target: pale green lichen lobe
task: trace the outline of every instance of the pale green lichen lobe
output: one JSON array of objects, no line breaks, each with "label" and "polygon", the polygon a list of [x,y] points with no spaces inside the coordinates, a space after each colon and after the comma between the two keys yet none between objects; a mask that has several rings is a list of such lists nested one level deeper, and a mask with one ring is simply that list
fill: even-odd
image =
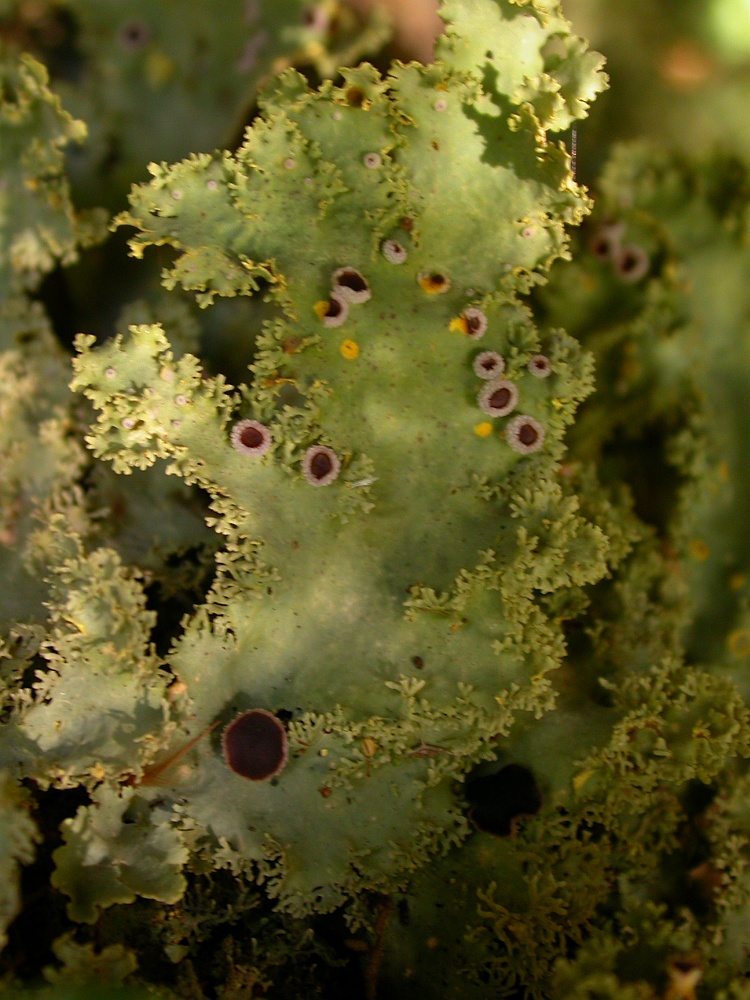
[{"label": "pale green lichen lobe", "polygon": [[[581,589],[607,572],[609,544],[605,533],[581,514],[578,498],[556,478],[565,429],[592,385],[590,360],[561,330],[542,338],[518,299],[567,248],[566,225],[580,221],[590,203],[572,178],[567,150],[545,134],[581,116],[605,78],[554,5],[486,3],[476,10],[508,79],[490,71],[462,41],[477,30],[447,5],[450,29],[433,66],[398,65],[385,77],[367,64],[342,73],[343,82],[311,91],[301,75],[288,70],[262,98],[263,111],[237,150],[152,166],[152,182],[134,189],[119,223],[137,228],[130,245],[138,257],[151,245],[170,245],[178,253],[162,278],[168,289],[180,284],[208,308],[216,297],[264,293],[280,306],[282,318],[264,327],[246,387],[200,376],[197,358],[174,360],[159,326],[140,326],[100,348],[79,337],[74,384],[100,411],[88,443],[122,472],[166,458],[172,471],[209,492],[215,528],[227,539],[208,598],[189,620],[168,661],[189,691],[193,732],[253,707],[291,714],[289,762],[273,782],[248,783],[230,772],[211,738],[200,742],[179,784],[187,815],[250,863],[271,864],[266,837],[284,845],[283,862],[274,861],[274,893],[295,910],[330,909],[358,889],[382,887],[467,834],[451,783],[494,750],[524,713],[540,718],[555,705],[549,674],[562,663],[565,608],[578,608]],[[483,413],[475,358],[484,349],[501,357],[512,404]],[[258,454],[233,442],[238,426],[268,433]],[[541,379],[532,364],[543,355],[549,365]],[[436,755],[420,753],[423,743],[444,748]]]}]

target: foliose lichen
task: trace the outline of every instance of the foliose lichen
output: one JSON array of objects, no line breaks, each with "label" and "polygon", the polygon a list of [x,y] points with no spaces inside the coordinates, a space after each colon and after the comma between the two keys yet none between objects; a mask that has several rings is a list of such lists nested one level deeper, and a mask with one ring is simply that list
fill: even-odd
[{"label": "foliose lichen", "polygon": [[[555,0],[447,0],[433,63],[359,63],[384,37],[382,21],[362,23],[337,2],[231,3],[222,16],[191,2],[192,18],[164,3],[28,3],[0,2],[0,415],[0,571],[0,836],[5,880],[0,909],[4,983],[21,990],[28,966],[18,961],[38,897],[50,908],[39,996],[140,984],[154,995],[299,996],[346,990],[366,996],[723,999],[747,994],[750,617],[746,424],[748,167],[731,153],[696,159],[635,144],[615,150],[591,197],[576,179],[566,138],[605,83],[601,57],[573,32]],[[123,279],[102,298],[101,279],[117,258]],[[137,260],[133,279],[116,256],[118,235]],[[108,245],[98,202],[117,212]],[[107,316],[92,318],[85,304],[107,300]]]}]

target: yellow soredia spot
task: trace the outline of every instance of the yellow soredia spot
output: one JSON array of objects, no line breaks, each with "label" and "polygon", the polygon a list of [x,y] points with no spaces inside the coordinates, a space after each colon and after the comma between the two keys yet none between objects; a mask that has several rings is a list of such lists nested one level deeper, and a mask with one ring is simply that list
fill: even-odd
[{"label": "yellow soredia spot", "polygon": [[738,572],[731,575],[729,582],[730,590],[737,591],[743,588],[747,580],[746,573]]},{"label": "yellow soredia spot", "polygon": [[581,772],[573,777],[572,781],[575,792],[580,792],[595,772],[593,769],[588,769],[582,772]]},{"label": "yellow soredia spot", "polygon": [[474,430],[476,434],[480,437],[485,437],[489,436],[492,432],[492,424],[489,422],[481,422],[475,426]]},{"label": "yellow soredia spot", "polygon": [[312,60],[318,59],[324,55],[326,51],[323,45],[318,41],[312,41],[307,45],[303,51],[303,55]]},{"label": "yellow soredia spot", "polygon": [[746,629],[737,629],[728,636],[727,643],[729,650],[734,656],[741,657],[747,656],[750,652],[750,630]]},{"label": "yellow soredia spot", "polygon": [[328,312],[329,306],[328,300],[321,300],[316,303],[313,308],[315,312],[319,319],[324,319]]},{"label": "yellow soredia spot", "polygon": [[704,561],[710,556],[710,551],[706,543],[701,540],[694,540],[690,542],[689,547],[690,555],[695,559],[699,561]]},{"label": "yellow soredia spot", "polygon": [[449,278],[445,275],[439,272],[432,272],[425,274],[419,274],[418,279],[420,287],[428,294],[438,294],[448,292],[451,283]]},{"label": "yellow soredia spot", "polygon": [[563,403],[560,399],[554,398],[551,400],[553,407],[558,410],[562,409],[564,404]]},{"label": "yellow soredia spot", "polygon": [[717,467],[717,471],[720,478],[723,482],[728,482],[730,477],[730,472],[728,463],[725,461],[721,461]]},{"label": "yellow soredia spot", "polygon": [[357,343],[349,339],[342,342],[340,350],[343,357],[349,360],[352,360],[357,358],[359,354],[359,347]]},{"label": "yellow soredia spot", "polygon": [[462,314],[461,316],[453,318],[450,323],[449,328],[451,332],[459,332],[468,335],[468,324],[466,319]]},{"label": "yellow soredia spot", "polygon": [[145,74],[151,86],[155,89],[159,89],[168,83],[175,73],[175,62],[160,49],[154,49],[148,53],[145,62]]}]

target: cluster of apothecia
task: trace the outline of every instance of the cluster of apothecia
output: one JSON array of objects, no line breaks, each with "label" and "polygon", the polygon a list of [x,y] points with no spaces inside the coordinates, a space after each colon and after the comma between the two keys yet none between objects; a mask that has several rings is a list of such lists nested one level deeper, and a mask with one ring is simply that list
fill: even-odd
[{"label": "cluster of apothecia", "polygon": [[[304,455],[301,468],[306,481],[316,487],[328,485],[338,477],[341,466],[341,461],[337,454],[329,447],[319,444],[308,447]],[[246,455],[258,457],[267,453],[271,448],[273,441],[272,433],[268,427],[259,421],[251,419],[243,419],[234,424],[231,434],[231,443],[236,450]]]},{"label": "cluster of apothecia", "polygon": [[[477,401],[482,412],[493,418],[508,416],[516,410],[519,402],[519,391],[516,381],[503,377],[505,370],[505,359],[498,353],[491,350],[481,351],[474,359],[473,366],[474,373],[486,383],[478,393]],[[512,449],[521,454],[528,454],[541,449],[545,439],[545,429],[537,419],[527,414],[516,414],[505,427],[505,438]],[[450,326],[451,330],[460,332],[475,340],[481,339],[487,331],[488,321],[484,312],[476,307],[469,307],[452,320]],[[530,359],[527,366],[530,373],[537,378],[547,378],[552,372],[551,362],[546,355],[538,354]],[[481,424],[478,431],[483,436],[491,431],[491,425]]]},{"label": "cluster of apothecia", "polygon": [[314,310],[326,327],[337,327],[343,324],[348,317],[350,305],[363,303],[370,299],[371,291],[367,280],[355,267],[346,266],[337,269],[332,276],[332,286],[328,299],[316,303]]},{"label": "cluster of apothecia", "polygon": [[648,273],[650,266],[650,259],[648,253],[641,247],[635,244],[623,244],[622,240],[626,228],[623,222],[609,222],[601,225],[591,243],[591,250],[599,260],[610,262],[619,279],[626,283],[636,283]]},{"label": "cluster of apothecia", "polygon": [[[348,317],[350,305],[365,303],[372,296],[369,284],[360,271],[349,265],[337,269],[333,272],[329,297],[315,305],[314,310],[325,326],[330,328],[342,325]],[[306,480],[312,485],[318,487],[328,485],[339,476],[342,461],[330,447],[318,444],[308,448],[303,458],[301,469]],[[271,449],[273,441],[270,429],[258,421],[245,418],[234,425],[231,434],[231,441],[234,448],[246,455],[262,456]],[[355,341],[346,340],[342,345],[342,354],[348,359],[353,359],[360,353]]]}]

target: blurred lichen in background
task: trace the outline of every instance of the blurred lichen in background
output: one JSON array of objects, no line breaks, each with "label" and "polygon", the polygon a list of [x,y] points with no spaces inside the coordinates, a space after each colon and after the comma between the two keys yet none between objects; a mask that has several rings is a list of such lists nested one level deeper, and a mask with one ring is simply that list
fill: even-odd
[{"label": "blurred lichen in background", "polygon": [[594,183],[615,140],[648,140],[666,148],[698,155],[717,147],[750,157],[750,132],[747,126],[747,110],[750,99],[750,4],[745,0],[628,0],[569,0],[565,10],[579,31],[606,54],[611,90],[603,96],[582,135],[582,166],[588,182]]},{"label": "blurred lichen in background", "polygon": [[749,132],[750,4],[738,0],[444,0],[437,23],[434,6],[243,0],[215,6],[206,0],[0,0],[0,630],[0,857],[0,982],[6,994],[45,999],[108,995],[207,998],[377,997],[734,1000],[750,997],[750,773],[750,473]]}]

